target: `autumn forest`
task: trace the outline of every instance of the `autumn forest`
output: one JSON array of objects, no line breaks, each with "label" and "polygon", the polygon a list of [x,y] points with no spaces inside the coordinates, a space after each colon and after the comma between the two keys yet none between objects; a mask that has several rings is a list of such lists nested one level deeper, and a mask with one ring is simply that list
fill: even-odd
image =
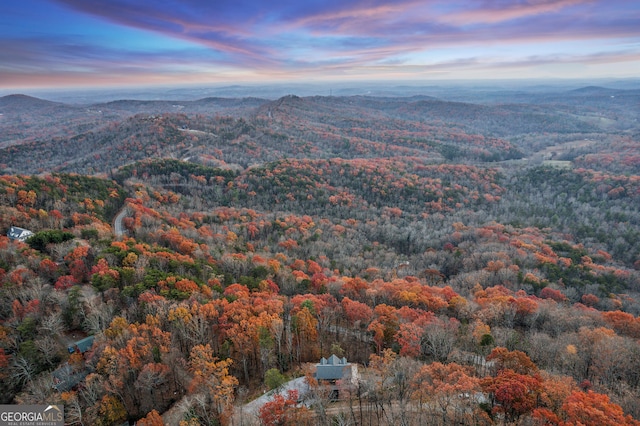
[{"label": "autumn forest", "polygon": [[[389,425],[640,425],[640,89],[576,88],[487,89],[412,95],[303,96],[110,101],[99,103],[56,102],[18,94],[0,98],[0,404],[64,404],[66,425]],[[334,354],[358,366],[358,377],[327,382],[315,379],[316,364]],[[34,233],[23,241],[10,235],[13,226]],[[304,384],[300,389],[283,390],[295,379]]]}]

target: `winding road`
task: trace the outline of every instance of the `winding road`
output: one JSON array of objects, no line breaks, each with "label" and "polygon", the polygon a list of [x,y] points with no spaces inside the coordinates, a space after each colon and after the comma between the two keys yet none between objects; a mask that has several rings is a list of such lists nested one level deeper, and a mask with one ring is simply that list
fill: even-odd
[{"label": "winding road", "polygon": [[121,237],[126,234],[126,230],[124,228],[123,224],[123,220],[129,213],[128,206],[124,206],[118,213],[115,217],[113,223],[113,231],[116,237]]}]

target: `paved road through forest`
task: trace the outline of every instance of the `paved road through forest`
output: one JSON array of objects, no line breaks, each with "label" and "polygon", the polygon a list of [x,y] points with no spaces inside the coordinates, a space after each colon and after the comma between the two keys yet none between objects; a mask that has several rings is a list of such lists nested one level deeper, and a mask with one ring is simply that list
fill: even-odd
[{"label": "paved road through forest", "polygon": [[113,231],[116,237],[120,237],[124,235],[126,231],[125,230],[123,224],[123,219],[128,215],[129,211],[127,206],[124,206],[118,213],[115,217],[113,223]]}]

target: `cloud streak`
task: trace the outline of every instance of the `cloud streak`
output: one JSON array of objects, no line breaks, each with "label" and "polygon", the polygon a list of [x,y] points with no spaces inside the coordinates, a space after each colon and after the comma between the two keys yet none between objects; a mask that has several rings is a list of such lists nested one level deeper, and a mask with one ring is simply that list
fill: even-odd
[{"label": "cloud streak", "polygon": [[511,1],[489,2],[485,7],[459,11],[443,16],[443,21],[459,25],[484,24],[492,24],[532,17],[540,15],[554,13],[573,6],[590,4],[595,2],[592,0],[528,0],[530,1],[516,2]]}]

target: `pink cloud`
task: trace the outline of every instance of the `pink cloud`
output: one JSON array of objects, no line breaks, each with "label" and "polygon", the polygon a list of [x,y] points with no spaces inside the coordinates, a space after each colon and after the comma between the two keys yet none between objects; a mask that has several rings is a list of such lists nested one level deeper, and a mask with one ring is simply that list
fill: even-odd
[{"label": "pink cloud", "polygon": [[311,14],[290,22],[290,25],[298,27],[314,27],[328,25],[333,25],[337,21],[349,20],[359,25],[363,22],[377,20],[384,21],[388,21],[400,15],[406,15],[409,11],[419,7],[424,7],[425,1],[409,1],[407,2],[399,2],[379,5],[374,7],[366,4],[357,4],[352,7],[338,10],[329,10],[316,14]]},{"label": "pink cloud", "polygon": [[526,17],[555,12],[572,6],[584,4],[593,3],[593,0],[529,0],[524,2],[511,2],[505,5],[500,5],[484,8],[457,12],[442,16],[440,21],[458,25],[483,24],[494,24],[502,22]]}]

